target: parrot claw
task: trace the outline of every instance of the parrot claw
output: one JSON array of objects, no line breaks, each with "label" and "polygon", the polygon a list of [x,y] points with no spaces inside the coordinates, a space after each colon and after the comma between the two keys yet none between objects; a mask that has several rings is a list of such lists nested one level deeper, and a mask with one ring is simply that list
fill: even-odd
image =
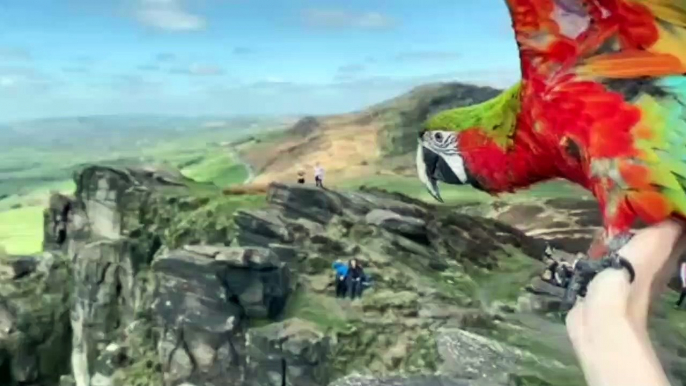
[{"label": "parrot claw", "polygon": [[577,300],[577,297],[585,297],[588,285],[597,274],[601,271],[608,268],[621,269],[626,269],[630,275],[630,282],[633,282],[635,277],[635,270],[629,261],[619,255],[617,251],[629,242],[632,236],[631,234],[622,234],[612,240],[609,245],[611,251],[600,260],[596,260],[585,257],[578,259],[574,265],[574,270],[572,278],[568,281],[563,298],[560,305],[560,311],[565,313],[572,309]]}]

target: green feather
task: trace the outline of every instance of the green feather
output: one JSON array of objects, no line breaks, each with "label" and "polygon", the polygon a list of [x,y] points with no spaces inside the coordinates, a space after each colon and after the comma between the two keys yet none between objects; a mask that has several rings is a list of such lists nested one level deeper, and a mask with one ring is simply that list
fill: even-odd
[{"label": "green feather", "polygon": [[521,83],[519,83],[504,91],[496,97],[480,104],[443,111],[428,119],[423,128],[430,131],[440,130],[449,131],[460,131],[472,128],[478,128],[491,135],[495,142],[504,147],[509,145],[516,126],[518,115],[521,109]]}]

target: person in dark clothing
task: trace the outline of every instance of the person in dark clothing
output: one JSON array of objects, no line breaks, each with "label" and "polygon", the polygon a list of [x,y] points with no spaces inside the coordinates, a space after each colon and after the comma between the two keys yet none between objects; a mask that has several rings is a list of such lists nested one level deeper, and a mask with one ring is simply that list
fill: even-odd
[{"label": "person in dark clothing", "polygon": [[558,285],[556,279],[556,275],[559,264],[556,260],[551,257],[546,257],[545,264],[546,262],[546,268],[542,275],[542,279],[554,285]]},{"label": "person in dark clothing", "polygon": [[680,308],[682,303],[686,297],[686,262],[682,262],[680,265],[679,272],[679,277],[681,281],[681,285],[682,285],[680,296],[678,300],[675,305],[676,308]]},{"label": "person in dark clothing", "polygon": [[349,264],[347,273],[348,289],[350,294],[351,300],[361,296],[362,288],[362,280],[364,276],[364,272],[362,267],[357,259],[352,259]]},{"label": "person in dark clothing", "polygon": [[301,170],[301,171],[298,172],[298,178],[297,180],[298,184],[304,184],[305,182],[305,172]]},{"label": "person in dark clothing", "polygon": [[335,271],[336,275],[336,281],[335,279],[336,287],[336,297],[341,298],[345,298],[348,287],[347,284],[347,280],[348,266],[339,260],[338,260],[333,263],[332,267]]},{"label": "person in dark clothing", "polygon": [[557,268],[556,279],[560,286],[566,288],[573,275],[573,268],[571,264],[565,261],[559,263]]}]

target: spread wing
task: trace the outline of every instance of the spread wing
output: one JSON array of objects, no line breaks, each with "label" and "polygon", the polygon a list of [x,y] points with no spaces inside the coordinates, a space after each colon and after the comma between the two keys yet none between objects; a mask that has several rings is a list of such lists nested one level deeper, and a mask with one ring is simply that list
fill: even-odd
[{"label": "spread wing", "polygon": [[686,52],[683,47],[686,40],[686,0],[506,0],[512,19],[520,54],[523,79],[536,78],[549,81],[556,77],[571,73],[588,77],[617,79],[662,76],[686,73]]},{"label": "spread wing", "polygon": [[605,210],[606,225],[624,226],[633,214],[649,222],[674,211],[686,217],[686,40],[686,0],[506,0],[512,19],[520,55],[522,75],[522,109],[529,112],[523,123],[547,143],[561,143],[563,149],[569,149],[568,162],[585,169],[579,180],[593,190]]}]

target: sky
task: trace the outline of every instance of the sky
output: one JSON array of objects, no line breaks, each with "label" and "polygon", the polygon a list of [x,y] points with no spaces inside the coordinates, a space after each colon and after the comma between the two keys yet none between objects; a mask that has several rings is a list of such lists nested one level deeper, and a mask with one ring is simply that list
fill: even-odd
[{"label": "sky", "polygon": [[0,0],[0,122],[41,118],[119,114],[220,115],[247,114],[324,114],[353,111],[398,95],[420,84],[450,80],[505,88],[519,79],[519,62],[510,20],[504,0]]}]

